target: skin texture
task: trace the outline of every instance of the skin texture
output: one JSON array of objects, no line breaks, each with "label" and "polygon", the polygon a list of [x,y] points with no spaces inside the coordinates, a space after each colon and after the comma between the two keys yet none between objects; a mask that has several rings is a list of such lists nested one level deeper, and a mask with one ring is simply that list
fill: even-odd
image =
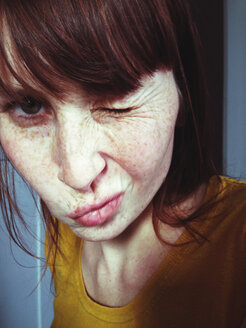
[{"label": "skin texture", "polygon": [[[81,94],[71,93],[63,103],[50,98],[36,115],[26,115],[18,104],[12,109],[0,112],[0,138],[3,148],[14,165],[20,173],[38,193],[47,205],[51,213],[71,228],[80,237],[91,241],[112,239],[120,235],[146,208],[167,175],[171,160],[173,143],[174,129],[179,105],[177,88],[172,73],[160,71],[149,77],[143,78],[143,87],[124,99],[105,106],[109,108],[126,108],[134,106],[134,110],[115,114],[93,106],[94,101]],[[78,208],[90,204],[96,204],[107,197],[114,195],[119,192],[123,192],[123,198],[116,214],[103,225],[92,227],[83,227],[69,218],[68,214]],[[5,105],[1,98],[0,106],[3,110]]]},{"label": "skin texture", "polygon": [[[163,248],[155,235],[152,224],[151,201],[167,175],[172,158],[174,130],[179,107],[178,91],[172,72],[160,70],[149,76],[142,78],[142,87],[124,98],[109,103],[96,105],[96,99],[92,99],[76,88],[68,86],[68,96],[62,102],[47,95],[39,112],[34,115],[26,115],[17,103],[5,111],[6,105],[11,99],[0,98],[0,141],[7,155],[19,172],[37,192],[44,201],[53,215],[71,228],[74,233],[84,239],[82,262],[83,274],[88,293],[100,303],[111,306],[121,306],[133,299],[162,261],[170,247]],[[83,226],[69,218],[69,214],[78,208],[98,203],[107,197],[112,196],[120,192],[123,196],[121,202],[115,214],[103,224],[91,227]],[[170,241],[175,242],[183,230],[174,230],[164,224]],[[115,114],[112,109],[123,109]],[[108,289],[113,290],[108,299]],[[132,110],[123,111],[127,108]]]}]

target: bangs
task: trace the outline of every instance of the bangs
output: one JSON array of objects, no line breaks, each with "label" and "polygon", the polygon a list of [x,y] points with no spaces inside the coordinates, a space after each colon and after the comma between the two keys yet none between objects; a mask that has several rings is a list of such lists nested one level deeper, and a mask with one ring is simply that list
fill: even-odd
[{"label": "bangs", "polygon": [[151,74],[159,68],[173,69],[177,58],[175,38],[169,16],[168,10],[164,4],[158,9],[158,1],[122,0],[44,0],[40,1],[2,0],[0,4],[0,68],[1,72],[0,87],[10,94],[10,79],[15,80],[25,89],[31,89],[34,85],[58,97],[64,93],[69,83],[75,83],[89,93],[101,97],[123,96],[139,87],[141,77],[147,74]]}]

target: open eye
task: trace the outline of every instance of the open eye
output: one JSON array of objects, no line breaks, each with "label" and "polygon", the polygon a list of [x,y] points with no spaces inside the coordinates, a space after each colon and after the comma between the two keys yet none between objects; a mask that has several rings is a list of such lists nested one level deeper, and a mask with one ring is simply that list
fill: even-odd
[{"label": "open eye", "polygon": [[42,102],[34,98],[29,96],[26,96],[19,101],[13,101],[7,104],[6,104],[5,108],[7,111],[12,110],[19,113],[19,114],[23,113],[29,116],[37,114],[40,112],[43,106]]},{"label": "open eye", "polygon": [[40,111],[42,107],[42,103],[36,99],[32,98],[33,97],[25,96],[22,103],[21,101],[19,104],[19,108],[26,114],[31,115],[36,114]]},{"label": "open eye", "polygon": [[3,106],[2,112],[7,114],[16,124],[22,127],[27,127],[35,125],[46,124],[51,118],[53,114],[48,102],[44,100],[40,100],[39,98],[28,96],[18,96],[13,101],[9,102]]}]

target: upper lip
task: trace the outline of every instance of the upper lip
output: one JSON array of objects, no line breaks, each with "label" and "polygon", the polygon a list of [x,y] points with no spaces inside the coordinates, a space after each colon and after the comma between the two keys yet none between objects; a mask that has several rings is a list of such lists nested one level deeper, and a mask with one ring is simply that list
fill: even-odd
[{"label": "upper lip", "polygon": [[109,202],[119,197],[122,193],[118,193],[116,194],[112,195],[114,196],[107,197],[98,203],[97,204],[87,205],[83,207],[79,207],[74,211],[68,215],[70,218],[75,219],[84,215],[92,211],[98,210],[99,209],[106,205]]}]

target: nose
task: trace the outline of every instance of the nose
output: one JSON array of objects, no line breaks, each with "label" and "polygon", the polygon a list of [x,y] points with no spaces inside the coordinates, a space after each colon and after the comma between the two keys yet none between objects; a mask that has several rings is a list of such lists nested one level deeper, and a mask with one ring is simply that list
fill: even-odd
[{"label": "nose", "polygon": [[59,166],[58,179],[60,180],[73,189],[88,193],[89,192],[94,192],[97,184],[106,170],[106,161],[98,146],[98,136],[94,133],[88,131],[88,129],[78,122],[74,122],[73,124],[66,124],[60,125],[56,132],[56,159]]}]

